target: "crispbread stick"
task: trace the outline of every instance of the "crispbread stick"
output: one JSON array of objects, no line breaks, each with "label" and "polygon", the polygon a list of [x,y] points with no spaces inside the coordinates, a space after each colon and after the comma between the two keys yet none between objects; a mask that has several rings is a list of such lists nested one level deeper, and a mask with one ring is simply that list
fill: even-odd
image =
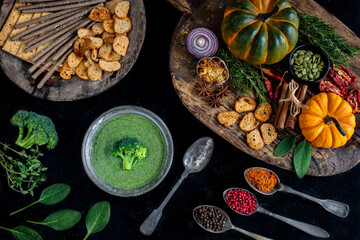
[{"label": "crispbread stick", "polygon": [[98,3],[103,3],[107,1],[105,0],[90,0],[92,1],[81,2],[83,3],[72,4],[59,6],[53,7],[42,8],[36,9],[32,9],[20,11],[23,13],[30,13],[47,12],[60,11],[65,9],[69,9],[81,7],[87,6],[94,5]]}]

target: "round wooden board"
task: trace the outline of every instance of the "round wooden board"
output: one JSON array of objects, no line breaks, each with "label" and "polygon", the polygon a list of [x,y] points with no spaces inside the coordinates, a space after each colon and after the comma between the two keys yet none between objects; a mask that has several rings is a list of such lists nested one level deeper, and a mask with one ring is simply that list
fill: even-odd
[{"label": "round wooden board", "polygon": [[[4,51],[0,50],[0,65],[7,76],[18,86],[28,93],[36,97],[53,101],[70,101],[87,98],[98,94],[110,88],[120,81],[130,70],[135,63],[139,54],[145,37],[146,25],[146,21],[145,8],[142,0],[135,0],[130,1],[131,7],[130,6],[129,17],[132,22],[132,30],[127,34],[130,41],[126,56],[121,58],[120,62],[122,67],[119,71],[112,73],[103,73],[103,80],[101,81],[94,82],[83,80],[74,75],[71,80],[60,80],[58,84],[54,86],[45,86],[40,89],[36,89],[36,82],[27,71],[32,65]],[[15,1],[5,1],[3,3],[0,19],[0,23],[4,23]]]},{"label": "round wooden board", "polygon": [[[275,157],[273,154],[275,148],[282,139],[290,134],[300,134],[300,130],[297,125],[295,131],[290,131],[286,130],[278,132],[278,138],[271,144],[266,146],[259,151],[252,150],[246,143],[246,133],[240,130],[237,123],[229,127],[224,127],[218,123],[216,117],[219,112],[233,110],[235,101],[240,95],[232,94],[224,98],[222,107],[215,109],[210,107],[208,103],[202,98],[197,96],[197,92],[193,89],[199,81],[195,77],[195,69],[198,61],[190,55],[186,49],[186,38],[188,31],[197,26],[206,26],[214,30],[220,40],[220,26],[224,9],[227,3],[227,0],[218,0],[208,1],[200,6],[180,0],[175,0],[175,6],[183,2],[187,3],[186,8],[180,8],[186,13],[180,20],[173,36],[170,52],[170,69],[174,87],[181,100],[188,110],[205,125],[229,142],[244,152],[258,159],[286,170],[293,170],[292,156],[293,152],[289,153],[284,157]],[[315,176],[330,176],[344,172],[355,166],[360,160],[360,120],[357,114],[357,127],[351,140],[343,147],[336,149],[324,149],[311,147],[312,155],[312,160],[307,174]],[[360,41],[353,32],[337,19],[312,0],[305,0],[298,3],[294,1],[290,1],[295,9],[315,15],[321,14],[322,18],[337,28],[351,43],[360,47]],[[360,66],[357,66],[360,61],[360,56],[350,61],[349,68],[351,72],[360,77]],[[275,113],[268,122],[274,123]],[[273,105],[274,112],[277,112],[277,106]],[[310,90],[307,100],[313,93]],[[234,160],[243,156],[234,156]],[[360,85],[358,80],[356,88]],[[274,68],[279,68],[280,65]]]}]

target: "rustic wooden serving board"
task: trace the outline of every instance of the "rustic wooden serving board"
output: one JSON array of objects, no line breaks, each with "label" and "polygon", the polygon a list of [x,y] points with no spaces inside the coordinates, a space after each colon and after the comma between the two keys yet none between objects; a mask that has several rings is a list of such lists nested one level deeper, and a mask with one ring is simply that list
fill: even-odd
[{"label": "rustic wooden serving board", "polygon": [[[218,113],[234,109],[234,102],[240,95],[233,94],[224,98],[222,107],[214,109],[202,98],[197,96],[197,93],[194,88],[198,82],[195,78],[195,69],[198,61],[189,54],[186,49],[186,37],[188,32],[195,27],[200,26],[206,26],[214,30],[221,42],[220,27],[224,10],[227,4],[227,0],[211,0],[206,1],[201,5],[196,4],[196,1],[176,0],[169,0],[174,6],[184,12],[184,16],[180,20],[174,33],[170,50],[170,70],[172,77],[174,87],[179,97],[188,110],[205,125],[229,142],[244,152],[252,156],[265,162],[287,170],[293,170],[292,156],[292,152],[283,157],[275,157],[273,154],[275,148],[282,139],[290,134],[300,134],[300,130],[297,125],[294,131],[283,130],[278,132],[278,139],[274,141],[271,145],[267,145],[259,151],[252,150],[246,143],[246,133],[240,130],[237,123],[229,127],[224,127],[218,123],[216,117]],[[311,147],[312,155],[312,160],[307,174],[317,176],[330,176],[344,172],[355,166],[360,160],[360,121],[359,114],[357,114],[357,126],[354,134],[351,140],[343,147],[336,149],[324,149]],[[360,47],[360,40],[352,31],[336,18],[312,0],[290,0],[290,2],[296,10],[318,16],[335,27],[353,45]],[[358,56],[349,62],[349,70],[360,79],[360,56]],[[274,123],[275,113],[268,122]],[[305,101],[314,93],[310,90]],[[360,88],[360,80],[358,80],[356,86]],[[273,105],[274,111],[277,112],[277,106]],[[234,156],[235,160],[241,156]]]},{"label": "rustic wooden serving board", "polygon": [[[93,82],[79,79],[77,76],[73,76],[71,80],[60,80],[59,83],[53,86],[44,86],[40,89],[36,88],[36,83],[27,70],[31,67],[31,63],[25,62],[31,57],[32,51],[27,55],[23,55],[21,50],[22,44],[18,41],[16,48],[16,52],[0,50],[0,65],[8,78],[25,91],[34,96],[45,99],[55,101],[71,101],[90,97],[98,94],[110,88],[120,81],[130,70],[135,63],[139,54],[145,37],[146,23],[145,8],[142,0],[130,0],[130,7],[129,16],[132,22],[132,29],[128,35],[130,42],[127,52],[127,55],[120,60],[122,66],[120,70],[114,73],[104,73],[102,81]],[[0,20],[0,29],[2,28],[9,15],[14,8],[15,0],[4,0],[1,7]],[[0,39],[0,45],[9,43],[3,35]],[[5,26],[10,30],[14,26]],[[22,17],[19,14],[18,18]],[[33,16],[33,18],[40,16]],[[40,46],[40,48],[45,46]]]}]

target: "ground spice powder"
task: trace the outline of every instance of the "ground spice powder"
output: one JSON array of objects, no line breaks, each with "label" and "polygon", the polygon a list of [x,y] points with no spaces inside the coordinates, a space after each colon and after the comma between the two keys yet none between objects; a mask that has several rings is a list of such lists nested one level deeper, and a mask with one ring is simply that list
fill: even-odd
[{"label": "ground spice powder", "polygon": [[264,192],[268,192],[272,190],[276,185],[278,181],[277,176],[273,173],[262,169],[256,168],[252,168],[246,171],[246,178],[258,189]]}]

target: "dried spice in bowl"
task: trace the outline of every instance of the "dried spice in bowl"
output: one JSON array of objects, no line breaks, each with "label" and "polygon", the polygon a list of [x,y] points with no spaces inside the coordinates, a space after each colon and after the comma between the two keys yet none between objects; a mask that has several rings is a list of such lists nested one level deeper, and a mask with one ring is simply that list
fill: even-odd
[{"label": "dried spice in bowl", "polygon": [[257,208],[257,201],[254,195],[247,191],[242,189],[238,189],[234,188],[235,189],[230,189],[225,193],[224,198],[229,207],[230,207],[235,211],[242,214],[249,215],[253,214]]},{"label": "dried spice in bowl", "polygon": [[272,172],[267,171],[259,168],[252,168],[246,171],[246,177],[252,184],[254,186],[258,189],[264,192],[268,192],[272,190],[276,185],[278,181],[277,176]]},{"label": "dried spice in bowl", "polygon": [[201,206],[194,211],[194,216],[196,221],[207,230],[218,231],[220,231],[225,227],[227,219],[226,218],[221,212],[220,210],[213,207],[207,206]]}]

